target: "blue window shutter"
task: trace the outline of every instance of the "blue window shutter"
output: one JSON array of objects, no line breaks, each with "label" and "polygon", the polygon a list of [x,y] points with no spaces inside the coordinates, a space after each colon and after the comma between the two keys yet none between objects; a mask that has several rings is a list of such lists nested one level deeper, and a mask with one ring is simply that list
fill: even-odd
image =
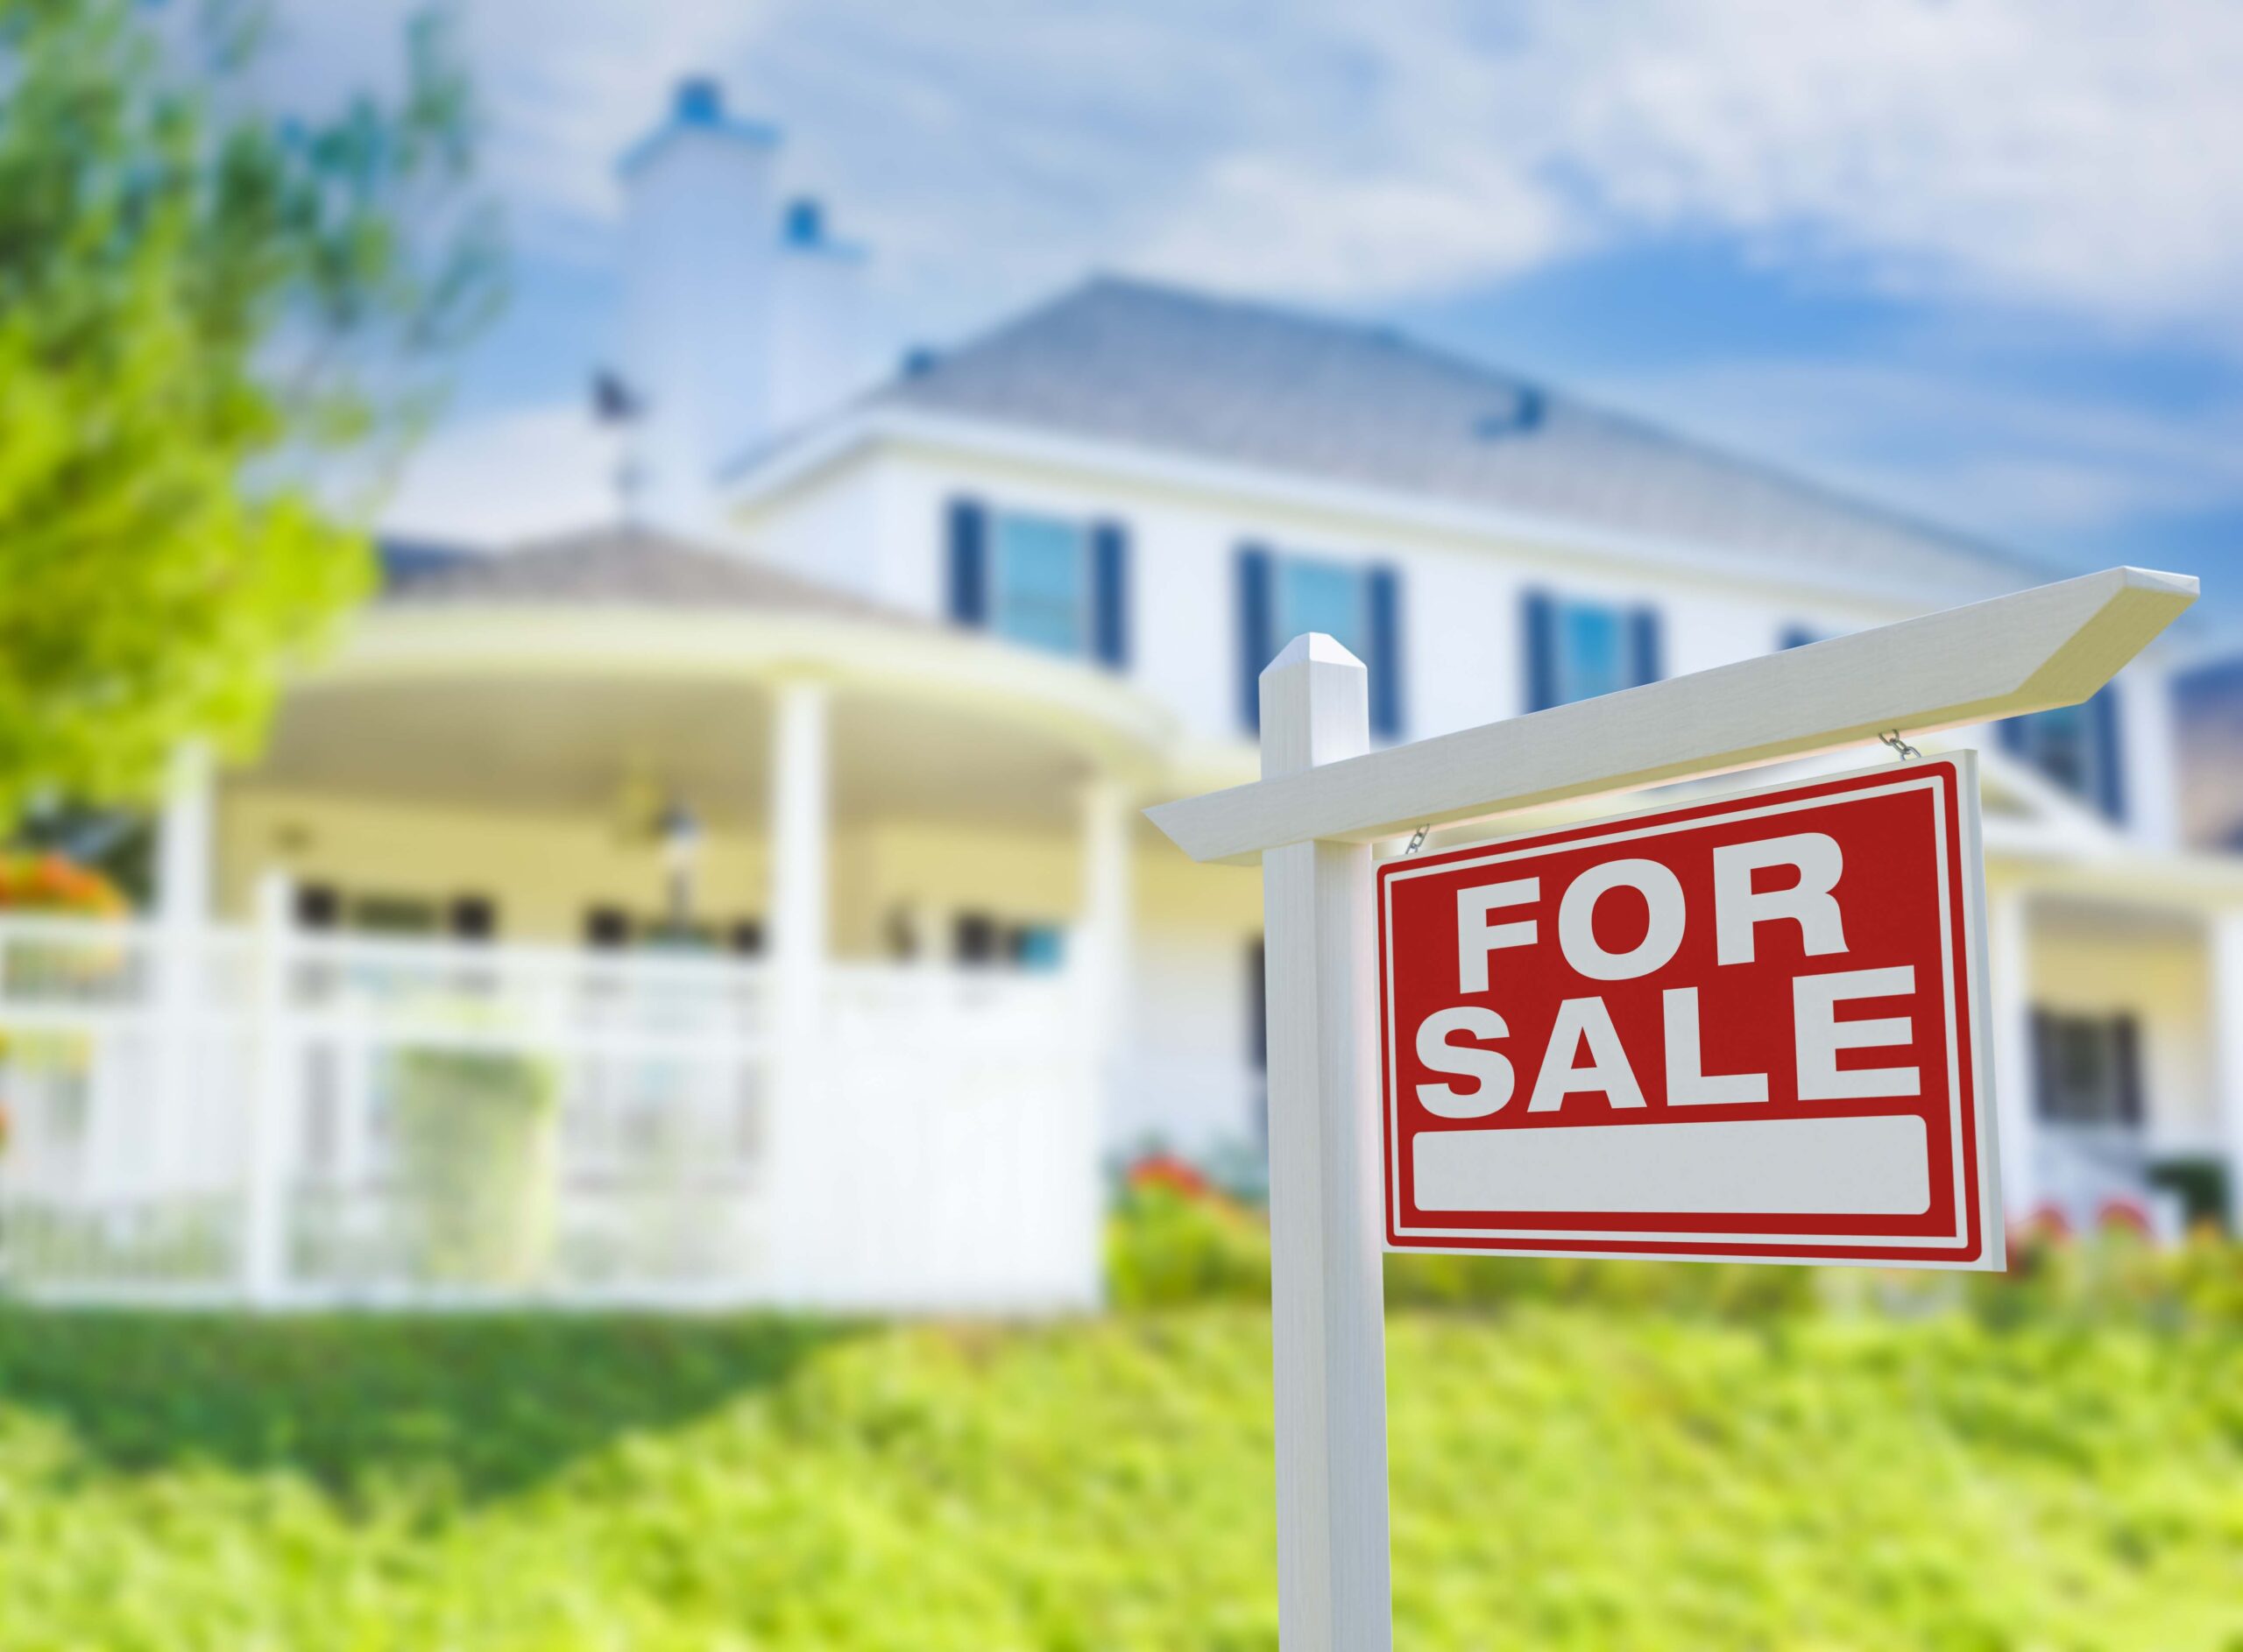
[{"label": "blue window shutter", "polygon": [[1632,683],[1639,686],[1660,681],[1664,674],[1659,613],[1655,608],[1646,606],[1635,609],[1628,615]]},{"label": "blue window shutter", "polygon": [[987,517],[986,508],[978,501],[961,498],[950,502],[947,517],[947,603],[949,618],[959,625],[973,627],[986,625],[988,617]]},{"label": "blue window shutter", "polygon": [[2098,801],[2104,813],[2115,822],[2126,817],[2126,792],[2116,686],[2107,686],[2091,699],[2088,708],[2092,717],[2099,794]]},{"label": "blue window shutter", "polygon": [[1522,619],[1525,673],[1525,710],[1529,712],[1547,709],[1557,704],[1556,611],[1554,600],[1546,591],[1529,590],[1523,597]]},{"label": "blue window shutter", "polygon": [[1365,582],[1369,656],[1368,662],[1369,725],[1374,736],[1390,739],[1398,738],[1403,729],[1400,575],[1395,568],[1382,565],[1370,569]]},{"label": "blue window shutter", "polygon": [[1103,665],[1116,670],[1126,669],[1129,663],[1129,543],[1127,528],[1119,523],[1107,521],[1095,524],[1092,529],[1094,633],[1095,655]]},{"label": "blue window shutter", "polygon": [[1241,710],[1245,728],[1259,731],[1258,676],[1274,653],[1270,554],[1264,547],[1243,544],[1236,555],[1236,608],[1239,633]]}]

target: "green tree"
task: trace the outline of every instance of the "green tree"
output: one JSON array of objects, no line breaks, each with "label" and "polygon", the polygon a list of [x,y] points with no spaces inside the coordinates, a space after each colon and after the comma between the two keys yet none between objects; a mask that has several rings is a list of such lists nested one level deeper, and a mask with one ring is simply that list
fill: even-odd
[{"label": "green tree", "polygon": [[474,107],[441,13],[408,23],[393,86],[316,119],[276,110],[256,95],[271,36],[257,10],[219,4],[188,18],[126,0],[0,0],[0,830],[49,800],[127,804],[152,794],[171,747],[193,734],[244,752],[260,736],[283,672],[323,640],[373,578],[363,506],[441,395],[443,364],[499,301],[496,215],[473,188]]}]

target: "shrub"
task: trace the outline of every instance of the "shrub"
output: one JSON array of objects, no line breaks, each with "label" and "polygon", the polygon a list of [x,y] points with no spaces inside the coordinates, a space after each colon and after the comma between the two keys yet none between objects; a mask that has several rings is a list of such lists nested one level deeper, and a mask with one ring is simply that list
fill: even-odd
[{"label": "shrub", "polygon": [[1211,1301],[1266,1303],[1270,1286],[1270,1247],[1267,1229],[1259,1215],[1208,1190],[1164,1176],[1130,1180],[1110,1220],[1108,1230],[1108,1281],[1111,1297],[1119,1307],[1150,1308]]},{"label": "shrub", "polygon": [[[1831,1309],[1915,1318],[1946,1310],[1965,1311],[1990,1325],[2056,1323],[2243,1324],[2243,1247],[2203,1225],[2178,1247],[2155,1245],[2133,1224],[2117,1220],[2084,1239],[2041,1226],[2012,1234],[2009,1268],[2000,1274],[1886,1271],[1741,1264],[1504,1258],[1419,1253],[1388,1255],[1383,1286],[1388,1308],[1490,1310],[1525,1304],[1581,1304],[1636,1311],[1759,1319]],[[1164,1173],[1130,1180],[1108,1223],[1109,1290],[1117,1307],[1171,1306],[1193,1302],[1266,1302],[1270,1271],[1267,1223],[1260,1211]]]}]

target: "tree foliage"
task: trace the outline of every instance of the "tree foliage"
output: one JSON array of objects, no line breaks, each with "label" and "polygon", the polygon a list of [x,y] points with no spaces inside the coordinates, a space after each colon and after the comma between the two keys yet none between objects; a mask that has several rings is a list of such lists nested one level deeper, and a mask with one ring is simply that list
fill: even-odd
[{"label": "tree foliage", "polygon": [[276,111],[256,95],[271,36],[258,12],[222,5],[188,19],[123,0],[0,0],[0,826],[47,799],[124,802],[149,794],[178,740],[202,734],[237,752],[252,745],[269,714],[281,672],[321,640],[371,582],[371,553],[334,479],[375,477],[432,410],[449,353],[493,310],[499,293],[494,217],[472,191],[474,110],[439,15],[410,23],[396,88],[315,119]]}]

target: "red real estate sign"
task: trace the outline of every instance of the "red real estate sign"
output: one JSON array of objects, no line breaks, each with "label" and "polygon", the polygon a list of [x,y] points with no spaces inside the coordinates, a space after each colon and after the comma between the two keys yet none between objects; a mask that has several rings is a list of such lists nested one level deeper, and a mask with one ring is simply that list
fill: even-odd
[{"label": "red real estate sign", "polygon": [[1999,1268],[2003,1247],[1983,1020],[1983,893],[1976,760],[1966,752],[1384,864],[1377,874],[1389,1248]]}]

